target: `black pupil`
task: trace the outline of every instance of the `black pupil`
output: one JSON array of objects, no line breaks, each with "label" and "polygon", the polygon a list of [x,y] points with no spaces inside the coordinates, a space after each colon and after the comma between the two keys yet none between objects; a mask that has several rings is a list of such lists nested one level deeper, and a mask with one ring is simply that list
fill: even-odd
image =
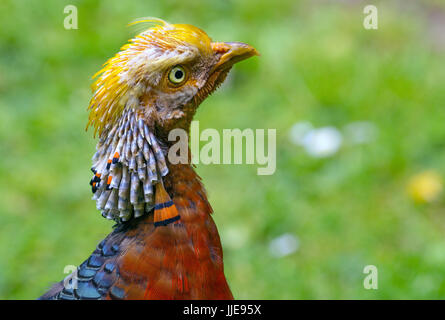
[{"label": "black pupil", "polygon": [[176,80],[177,79],[181,79],[183,76],[183,72],[181,70],[177,70],[174,75],[175,75]]}]

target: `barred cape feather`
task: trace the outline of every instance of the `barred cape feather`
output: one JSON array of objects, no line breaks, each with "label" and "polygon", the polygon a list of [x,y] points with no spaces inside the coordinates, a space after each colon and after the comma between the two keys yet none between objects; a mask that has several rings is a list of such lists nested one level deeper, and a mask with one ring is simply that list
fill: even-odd
[{"label": "barred cape feather", "polygon": [[100,140],[97,146],[97,151],[94,156],[92,170],[94,175],[90,183],[94,194],[92,199],[96,201],[97,209],[101,211],[104,217],[118,221],[127,221],[132,217],[138,217],[152,210],[155,204],[154,187],[157,183],[161,183],[161,178],[168,174],[168,169],[162,148],[156,137],[152,133],[143,119],[139,117],[135,111],[130,109]]}]

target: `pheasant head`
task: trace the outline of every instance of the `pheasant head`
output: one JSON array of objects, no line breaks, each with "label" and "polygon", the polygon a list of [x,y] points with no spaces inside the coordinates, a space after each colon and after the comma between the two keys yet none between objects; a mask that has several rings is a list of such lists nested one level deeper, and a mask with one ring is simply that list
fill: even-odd
[{"label": "pheasant head", "polygon": [[106,62],[103,68],[95,75],[97,79],[93,86],[94,95],[89,106],[90,114],[88,125],[92,125],[98,133],[102,134],[105,129],[112,126],[128,109],[135,109],[149,125],[163,132],[173,128],[182,127],[186,130],[196,109],[203,100],[224,81],[227,74],[234,63],[257,54],[256,50],[247,44],[235,43],[213,42],[204,31],[191,25],[181,24],[169,24],[161,20],[152,19],[135,22],[151,22],[159,24],[139,34],[127,44],[122,47],[120,52]]},{"label": "pheasant head", "polygon": [[161,201],[168,200],[168,195],[162,187],[162,179],[169,171],[166,158],[167,136],[171,129],[180,128],[188,131],[192,119],[200,103],[222,83],[233,65],[237,62],[258,54],[254,48],[244,43],[232,42],[213,42],[204,31],[191,25],[181,24],[171,24],[158,19],[144,19],[136,23],[155,23],[154,27],[149,28],[132,39],[113,57],[106,62],[103,68],[94,76],[96,80],[93,86],[93,96],[89,106],[90,114],[87,127],[92,126],[99,137],[96,153],[93,158],[93,178],[90,182],[98,208],[105,217],[121,222],[148,213]]}]

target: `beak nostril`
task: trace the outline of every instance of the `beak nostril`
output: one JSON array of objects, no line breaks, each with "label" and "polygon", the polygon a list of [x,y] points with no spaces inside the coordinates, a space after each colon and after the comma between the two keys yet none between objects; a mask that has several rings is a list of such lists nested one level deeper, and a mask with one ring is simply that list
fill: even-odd
[{"label": "beak nostril", "polygon": [[230,50],[230,46],[223,42],[213,42],[212,44],[211,42],[212,50],[213,50],[215,54],[224,54],[226,53]]}]

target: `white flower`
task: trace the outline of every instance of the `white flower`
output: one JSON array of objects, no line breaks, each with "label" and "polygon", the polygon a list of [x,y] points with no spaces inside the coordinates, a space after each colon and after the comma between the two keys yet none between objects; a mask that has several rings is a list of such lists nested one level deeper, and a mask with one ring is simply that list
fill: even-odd
[{"label": "white flower", "polygon": [[318,129],[314,129],[305,134],[303,138],[302,143],[307,153],[312,156],[318,158],[326,157],[330,156],[334,154],[338,151],[341,146],[342,142],[342,136],[340,132],[334,127],[323,127]]},{"label": "white flower", "polygon": [[269,244],[269,250],[271,254],[272,255],[278,258],[290,255],[291,254],[298,250],[299,246],[299,241],[297,237],[292,234],[288,233],[286,233],[272,240]]}]

